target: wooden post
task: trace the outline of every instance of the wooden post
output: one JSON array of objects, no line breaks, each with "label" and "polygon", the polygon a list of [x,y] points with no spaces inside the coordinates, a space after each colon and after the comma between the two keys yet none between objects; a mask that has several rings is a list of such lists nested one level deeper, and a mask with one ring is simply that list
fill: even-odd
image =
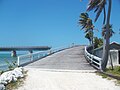
[{"label": "wooden post", "polygon": [[17,64],[19,67],[20,63],[20,58],[18,56],[17,60]]},{"label": "wooden post", "polygon": [[32,56],[33,51],[31,50],[29,50],[30,58],[31,61],[33,61],[33,54]]}]

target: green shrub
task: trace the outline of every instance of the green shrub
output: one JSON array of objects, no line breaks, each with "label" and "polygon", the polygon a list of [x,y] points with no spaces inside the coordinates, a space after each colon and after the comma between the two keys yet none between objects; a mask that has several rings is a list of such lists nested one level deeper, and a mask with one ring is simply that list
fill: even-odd
[{"label": "green shrub", "polygon": [[12,60],[11,64],[8,60],[5,60],[5,61],[7,65],[9,70],[12,70],[17,67],[17,63],[16,60]]}]

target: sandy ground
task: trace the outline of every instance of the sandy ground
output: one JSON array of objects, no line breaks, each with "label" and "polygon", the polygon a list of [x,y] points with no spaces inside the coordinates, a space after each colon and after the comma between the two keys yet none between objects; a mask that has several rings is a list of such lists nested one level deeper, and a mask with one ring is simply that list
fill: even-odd
[{"label": "sandy ground", "polygon": [[56,69],[52,70],[48,69],[30,68],[27,68],[28,72],[28,77],[27,77],[25,82],[23,86],[17,89],[18,90],[120,90],[120,86],[116,86],[114,81],[110,80],[104,79],[100,76],[96,75],[93,70],[57,70],[59,69],[55,70]]}]

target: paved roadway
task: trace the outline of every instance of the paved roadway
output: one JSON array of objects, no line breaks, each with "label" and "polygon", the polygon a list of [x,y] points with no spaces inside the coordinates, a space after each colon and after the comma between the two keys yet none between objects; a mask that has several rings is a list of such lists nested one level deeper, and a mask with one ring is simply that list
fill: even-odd
[{"label": "paved roadway", "polygon": [[26,67],[38,68],[47,69],[57,69],[72,70],[94,70],[94,68],[90,66],[88,62],[85,60],[84,53],[84,46],[79,46],[77,47],[76,47],[64,50],[59,52],[47,57],[35,62],[28,65]]},{"label": "paved roadway", "polygon": [[84,46],[78,46],[80,47],[76,47],[72,48],[59,52],[47,57],[35,62],[30,64],[24,67],[28,70],[28,75],[25,81],[23,86],[19,87],[18,90],[120,90],[120,86],[116,86],[115,84],[116,83],[111,80],[104,79],[100,76],[96,75],[96,73],[94,73],[95,69],[89,65],[87,61],[85,59],[83,54],[84,52]]}]

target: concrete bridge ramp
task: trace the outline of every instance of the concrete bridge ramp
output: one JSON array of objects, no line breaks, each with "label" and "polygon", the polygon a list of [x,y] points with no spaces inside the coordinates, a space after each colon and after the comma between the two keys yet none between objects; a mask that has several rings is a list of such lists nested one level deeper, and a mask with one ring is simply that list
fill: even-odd
[{"label": "concrete bridge ramp", "polygon": [[49,69],[56,69],[71,70],[95,70],[94,68],[90,66],[88,62],[85,60],[84,53],[84,46],[79,46],[75,47],[61,51],[52,55],[37,61],[26,66],[27,67],[34,68]]}]

